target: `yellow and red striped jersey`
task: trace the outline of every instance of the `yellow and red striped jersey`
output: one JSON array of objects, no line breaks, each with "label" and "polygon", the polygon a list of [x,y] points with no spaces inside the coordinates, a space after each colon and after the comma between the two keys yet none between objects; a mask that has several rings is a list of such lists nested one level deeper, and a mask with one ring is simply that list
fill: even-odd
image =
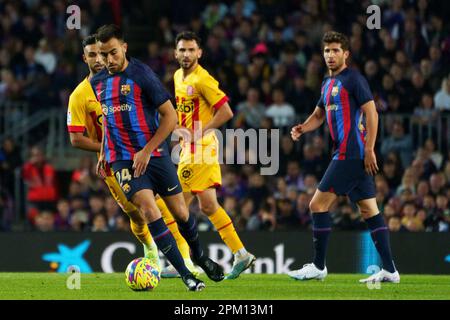
[{"label": "yellow and red striped jersey", "polygon": [[102,108],[94,93],[91,84],[86,77],[75,89],[70,96],[69,100],[69,104],[67,112],[67,126],[69,132],[79,132],[84,133],[86,129],[89,138],[96,142],[102,142]]},{"label": "yellow and red striped jersey", "polygon": [[[193,72],[183,79],[183,72],[181,68],[176,71],[174,75],[176,102],[179,126],[196,131],[196,122],[201,124],[204,129],[208,122],[213,118],[215,110],[219,109],[222,105],[228,101],[228,97],[219,87],[218,81],[213,77],[202,67],[198,65]],[[217,141],[215,134],[208,134],[195,143],[197,144],[208,145]]]}]

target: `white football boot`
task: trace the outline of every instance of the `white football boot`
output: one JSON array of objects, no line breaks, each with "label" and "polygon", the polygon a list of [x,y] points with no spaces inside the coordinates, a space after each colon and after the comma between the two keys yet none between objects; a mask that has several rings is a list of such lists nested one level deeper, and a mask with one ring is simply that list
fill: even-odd
[{"label": "white football boot", "polygon": [[235,254],[234,257],[234,261],[231,272],[224,278],[228,280],[229,280],[238,278],[240,274],[250,267],[255,263],[256,259],[256,257],[252,254],[247,252],[243,255],[239,254]]},{"label": "white football boot", "polygon": [[301,269],[289,271],[287,274],[290,277],[297,280],[312,280],[310,279],[323,280],[327,275],[327,270],[326,265],[323,270],[318,269],[314,264],[315,263],[311,263],[309,264],[305,264]]},{"label": "white football boot", "polygon": [[393,273],[391,273],[383,269],[382,268],[379,272],[374,274],[367,278],[358,280],[361,283],[372,283],[383,282],[400,283],[400,276],[397,270]]}]

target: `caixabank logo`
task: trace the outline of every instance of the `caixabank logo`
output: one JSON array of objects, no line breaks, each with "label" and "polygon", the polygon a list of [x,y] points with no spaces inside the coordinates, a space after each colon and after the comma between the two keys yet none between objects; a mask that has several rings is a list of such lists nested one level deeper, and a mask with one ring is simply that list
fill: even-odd
[{"label": "caixabank logo", "polygon": [[[91,248],[91,240],[85,240],[80,243],[72,247],[62,243],[56,245],[57,251],[43,254],[41,257],[44,261],[49,262],[51,271],[62,273],[66,273],[75,267],[79,273],[105,272],[106,273],[121,272],[132,259],[143,256],[144,252],[139,252],[139,246],[132,242],[124,241],[111,242],[105,245],[93,245]],[[255,273],[280,274],[289,272],[294,262],[294,258],[285,256],[285,245],[280,243],[273,247],[273,251],[267,252],[267,256],[260,255],[251,269],[246,271],[246,273]],[[207,247],[210,258],[222,265],[226,274],[231,271],[233,259],[233,255],[226,245],[217,243],[210,243]],[[164,268],[168,263],[160,251],[161,268]],[[89,250],[89,263],[86,257]]]},{"label": "caixabank logo", "polygon": [[91,243],[90,240],[86,240],[78,245],[72,248],[64,244],[58,244],[57,247],[58,251],[44,254],[42,257],[43,260],[50,262],[50,268],[60,273],[65,273],[72,267],[76,266],[80,272],[85,273],[91,273],[92,269],[87,261],[82,257],[88,249]]}]

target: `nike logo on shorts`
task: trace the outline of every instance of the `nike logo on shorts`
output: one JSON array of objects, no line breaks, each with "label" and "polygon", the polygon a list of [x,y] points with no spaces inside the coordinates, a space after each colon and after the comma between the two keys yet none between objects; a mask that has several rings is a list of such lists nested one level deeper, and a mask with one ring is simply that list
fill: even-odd
[{"label": "nike logo on shorts", "polygon": [[168,188],[167,191],[169,192],[174,190],[178,185],[177,185],[172,188]]}]

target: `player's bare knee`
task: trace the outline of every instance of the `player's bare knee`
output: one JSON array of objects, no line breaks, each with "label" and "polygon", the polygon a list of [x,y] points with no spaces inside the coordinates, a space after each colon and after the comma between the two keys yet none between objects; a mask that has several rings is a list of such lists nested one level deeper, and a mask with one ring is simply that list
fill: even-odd
[{"label": "player's bare knee", "polygon": [[134,210],[128,211],[126,212],[129,217],[135,224],[140,225],[146,224],[146,221],[144,213],[139,210],[135,208]]},{"label": "player's bare knee", "polygon": [[180,221],[185,222],[188,220],[189,216],[189,212],[186,206],[181,202],[174,204],[170,210],[171,212],[176,221]]},{"label": "player's bare knee", "polygon": [[311,201],[309,205],[310,212],[313,213],[324,212],[328,210],[328,208],[324,206],[324,205],[320,203],[315,201]]},{"label": "player's bare knee", "polygon": [[158,209],[150,206],[141,206],[140,209],[139,209],[144,220],[151,222],[161,218],[161,215]]},{"label": "player's bare knee", "polygon": [[205,214],[208,216],[212,215],[213,214],[217,211],[218,207],[218,204],[212,201],[205,201],[200,203],[200,210]]}]

